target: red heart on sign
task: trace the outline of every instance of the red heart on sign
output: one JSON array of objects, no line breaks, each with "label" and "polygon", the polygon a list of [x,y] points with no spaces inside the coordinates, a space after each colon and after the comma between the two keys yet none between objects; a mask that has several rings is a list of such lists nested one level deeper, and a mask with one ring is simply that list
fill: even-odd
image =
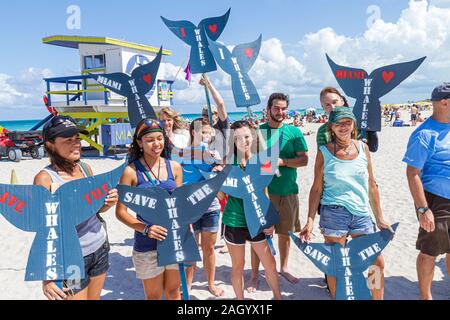
[{"label": "red heart on sign", "polygon": [[143,77],[143,79],[149,86],[152,80],[152,75],[150,74],[145,74]]},{"label": "red heart on sign", "polygon": [[215,24],[213,25],[209,25],[208,27],[209,29],[212,33],[216,33],[217,29],[217,25]]},{"label": "red heart on sign", "polygon": [[185,30],[186,29],[182,28],[180,30],[183,38],[187,37],[186,36]]},{"label": "red heart on sign", "polygon": [[273,170],[272,166],[270,161],[268,161],[264,163],[261,167],[261,171],[269,174],[272,174]]},{"label": "red heart on sign", "polygon": [[388,72],[384,71],[382,72],[382,76],[386,85],[387,84],[394,78],[394,74],[395,75],[393,71]]},{"label": "red heart on sign", "polygon": [[252,58],[253,54],[253,50],[252,48],[248,48],[244,50],[245,55],[246,55],[250,58]]}]

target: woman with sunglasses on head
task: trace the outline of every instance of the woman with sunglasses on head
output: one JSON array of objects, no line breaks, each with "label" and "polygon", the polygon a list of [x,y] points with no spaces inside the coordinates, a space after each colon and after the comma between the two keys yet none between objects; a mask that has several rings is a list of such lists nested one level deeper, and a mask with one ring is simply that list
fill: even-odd
[{"label": "woman with sunglasses on head", "polygon": [[[325,239],[325,243],[338,243],[345,246],[349,234],[354,238],[374,233],[375,226],[370,215],[369,207],[371,207],[376,219],[376,224],[379,229],[388,229],[393,232],[390,226],[384,219],[380,204],[380,197],[373,173],[370,152],[367,145],[357,140],[356,119],[351,110],[345,107],[333,109],[330,114],[330,118],[326,128],[331,138],[331,142],[319,148],[315,165],[315,175],[309,198],[309,208],[307,224],[300,233],[301,241],[310,241],[312,234],[316,212],[320,209],[320,228]],[[373,299],[378,300],[383,299],[384,289],[384,260],[380,254],[369,272],[369,277],[378,270],[380,286],[372,290]],[[327,280],[331,295],[334,299],[336,295],[336,278],[328,276]]]},{"label": "woman with sunglasses on head", "polygon": [[[265,237],[273,235],[274,229],[274,225],[252,238],[248,229],[245,216],[243,200],[232,197],[230,194],[222,218],[225,227],[224,235],[232,262],[231,280],[237,300],[244,300],[244,278],[243,280],[245,261],[245,246],[246,242],[250,242],[252,248],[262,263],[265,270],[265,274],[266,280],[274,295],[274,299],[281,300],[282,298],[280,291],[279,282],[275,259]],[[261,143],[260,138],[257,136],[255,128],[247,121],[236,121],[231,126],[231,136],[229,141],[230,147],[227,162],[231,161],[245,171],[248,161],[259,152]],[[222,192],[218,193],[219,200],[225,196]]]},{"label": "woman with sunglasses on head", "polygon": [[[169,160],[170,156],[169,140],[164,130],[164,126],[160,121],[151,119],[144,119],[137,126],[129,152],[129,164],[121,177],[120,184],[142,188],[159,187],[170,193],[182,185],[182,170],[180,164]],[[128,213],[126,205],[119,203],[116,209],[116,215],[119,220],[135,231],[134,249],[132,257],[138,279],[142,280],[145,294],[147,300],[161,300],[164,294],[167,300],[180,300],[180,278],[178,265],[171,265],[163,267],[158,267],[157,256],[157,242],[165,240],[168,230],[143,219],[137,211],[137,218]]]},{"label": "woman with sunglasses on head", "polygon": [[[79,129],[72,118],[63,116],[56,116],[43,127],[44,146],[49,156],[51,164],[42,170],[34,179],[34,184],[45,188],[52,192],[65,183],[71,181],[88,177],[93,175],[92,169],[87,164],[80,162],[81,154],[81,142],[79,134],[88,134],[87,131]],[[89,219],[76,227],[84,259],[86,278],[72,283],[64,282],[64,289],[60,289],[53,281],[43,281],[43,290],[46,297],[50,300],[99,300],[109,266],[108,254],[109,246],[106,230],[97,215]],[[99,213],[106,212],[118,202],[118,191],[114,189],[108,193],[104,206],[100,209]]]},{"label": "woman with sunglasses on head", "polygon": [[[211,142],[213,129],[208,121],[203,118],[193,120],[190,126],[190,133],[191,147],[183,150],[182,164],[183,172],[183,184],[192,184],[204,180],[204,178],[201,172],[221,171],[223,168],[221,159],[217,152],[209,150],[209,146]],[[208,289],[211,294],[216,297],[220,297],[224,295],[224,291],[215,286],[215,273],[216,265],[215,246],[219,229],[220,212],[221,206],[217,197],[202,217],[193,226],[197,243],[201,243],[203,258],[203,264],[208,284]],[[196,267],[194,262],[193,266],[187,269],[187,279],[189,290],[191,288]]]}]

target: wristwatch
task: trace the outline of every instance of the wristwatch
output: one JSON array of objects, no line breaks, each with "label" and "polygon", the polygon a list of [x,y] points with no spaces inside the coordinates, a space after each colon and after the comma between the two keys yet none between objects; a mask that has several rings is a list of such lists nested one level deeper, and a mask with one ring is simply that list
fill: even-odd
[{"label": "wristwatch", "polygon": [[419,219],[420,217],[420,216],[426,213],[429,209],[428,207],[419,207],[421,208],[417,208],[416,211],[416,212],[418,216]]},{"label": "wristwatch", "polygon": [[149,231],[150,229],[150,225],[146,225],[144,228],[143,232],[142,233],[143,236],[148,237]]}]

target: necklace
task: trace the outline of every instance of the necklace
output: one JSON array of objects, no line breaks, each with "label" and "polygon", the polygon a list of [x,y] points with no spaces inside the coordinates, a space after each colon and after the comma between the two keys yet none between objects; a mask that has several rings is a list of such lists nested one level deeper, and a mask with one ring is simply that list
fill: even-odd
[{"label": "necklace", "polygon": [[144,161],[149,169],[150,173],[154,176],[158,183],[159,184],[161,183],[160,178],[161,162],[161,158],[159,158],[158,172],[158,176],[156,176],[152,169],[152,167],[150,167],[145,158],[146,157],[143,157]]},{"label": "necklace", "polygon": [[344,147],[338,143],[334,142],[334,148],[335,152],[334,152],[336,156],[336,145],[341,148],[341,149],[345,154],[347,157],[351,155],[351,153],[352,143],[351,143],[348,145]]}]

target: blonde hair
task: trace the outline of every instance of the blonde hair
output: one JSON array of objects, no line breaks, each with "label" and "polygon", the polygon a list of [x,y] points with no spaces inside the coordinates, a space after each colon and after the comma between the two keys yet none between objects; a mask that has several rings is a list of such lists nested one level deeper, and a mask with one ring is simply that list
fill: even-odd
[{"label": "blonde hair", "polygon": [[159,118],[161,118],[161,115],[164,114],[166,115],[174,121],[173,129],[174,130],[172,131],[185,129],[184,123],[181,117],[178,112],[169,107],[163,107],[160,112],[159,114]]}]

